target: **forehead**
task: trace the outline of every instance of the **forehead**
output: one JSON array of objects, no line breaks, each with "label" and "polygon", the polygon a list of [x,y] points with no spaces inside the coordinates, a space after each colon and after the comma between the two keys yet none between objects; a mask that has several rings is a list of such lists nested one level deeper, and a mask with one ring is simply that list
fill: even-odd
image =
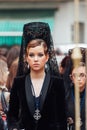
[{"label": "forehead", "polygon": [[37,52],[35,51],[40,52],[44,51],[44,47],[41,45],[34,47],[30,47],[29,50],[29,52]]},{"label": "forehead", "polygon": [[73,73],[86,73],[86,69],[85,66],[81,66],[77,68],[74,68],[72,72]]}]

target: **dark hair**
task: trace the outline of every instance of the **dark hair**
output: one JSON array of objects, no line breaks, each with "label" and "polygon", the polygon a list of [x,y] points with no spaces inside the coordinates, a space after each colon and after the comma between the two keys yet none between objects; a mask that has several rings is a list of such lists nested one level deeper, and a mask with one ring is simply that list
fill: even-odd
[{"label": "dark hair", "polygon": [[9,92],[11,90],[14,79],[16,76],[18,66],[18,62],[19,58],[17,57],[12,63],[10,67],[8,76],[6,84],[6,86],[8,89]]},{"label": "dark hair", "polygon": [[60,64],[61,64],[61,67],[65,68],[67,65],[69,61],[69,57],[70,58],[67,54],[62,60]]},{"label": "dark hair", "polygon": [[11,65],[14,60],[19,56],[20,52],[20,46],[16,45],[15,45],[11,47],[7,54],[7,63],[9,69]]},{"label": "dark hair", "polygon": [[37,46],[43,45],[45,54],[47,54],[48,50],[47,45],[44,40],[40,39],[34,39],[36,40],[32,40],[32,41],[28,43],[26,50],[26,53],[28,53],[29,48],[33,48]]},{"label": "dark hair", "polygon": [[[84,62],[79,62],[78,65],[78,67],[85,67],[86,66]],[[73,64],[71,67],[70,73],[70,75],[75,67]]]}]

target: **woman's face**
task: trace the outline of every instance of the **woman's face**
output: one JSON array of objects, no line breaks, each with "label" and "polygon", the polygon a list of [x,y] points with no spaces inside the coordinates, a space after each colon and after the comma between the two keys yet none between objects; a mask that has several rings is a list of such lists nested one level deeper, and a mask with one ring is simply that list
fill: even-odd
[{"label": "woman's face", "polygon": [[85,66],[81,66],[77,68],[74,68],[71,75],[72,75],[72,78],[71,78],[73,82],[75,85],[75,87],[77,82],[78,85],[81,93],[83,91],[86,85],[86,70]]},{"label": "woman's face", "polygon": [[45,54],[43,45],[41,45],[34,47],[30,47],[28,51],[27,58],[26,56],[27,60],[27,61],[31,70],[35,71],[39,71],[44,69],[45,65],[48,60],[49,57],[48,54]]}]

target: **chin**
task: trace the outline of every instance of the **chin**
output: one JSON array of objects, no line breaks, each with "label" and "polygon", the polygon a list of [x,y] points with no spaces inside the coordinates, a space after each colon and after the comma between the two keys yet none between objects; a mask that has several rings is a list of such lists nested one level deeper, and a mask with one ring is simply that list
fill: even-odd
[{"label": "chin", "polygon": [[38,69],[33,69],[33,71],[39,71],[41,69],[36,68]]}]

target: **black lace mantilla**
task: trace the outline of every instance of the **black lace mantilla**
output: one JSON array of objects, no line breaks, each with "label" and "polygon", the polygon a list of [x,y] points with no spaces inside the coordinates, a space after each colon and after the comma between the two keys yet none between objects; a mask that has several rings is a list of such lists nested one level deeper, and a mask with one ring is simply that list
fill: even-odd
[{"label": "black lace mantilla", "polygon": [[50,57],[48,62],[47,65],[48,66],[49,66],[50,71],[53,73],[59,74],[57,62],[54,50],[54,47],[52,38],[50,28],[48,24],[49,23],[39,22],[33,22],[25,24],[23,28],[23,32],[22,41],[20,54],[19,58],[19,62],[17,76],[26,74],[28,71],[28,70],[25,60],[25,53],[27,45],[31,40],[38,39],[43,39],[47,44],[49,53],[49,57]]}]

